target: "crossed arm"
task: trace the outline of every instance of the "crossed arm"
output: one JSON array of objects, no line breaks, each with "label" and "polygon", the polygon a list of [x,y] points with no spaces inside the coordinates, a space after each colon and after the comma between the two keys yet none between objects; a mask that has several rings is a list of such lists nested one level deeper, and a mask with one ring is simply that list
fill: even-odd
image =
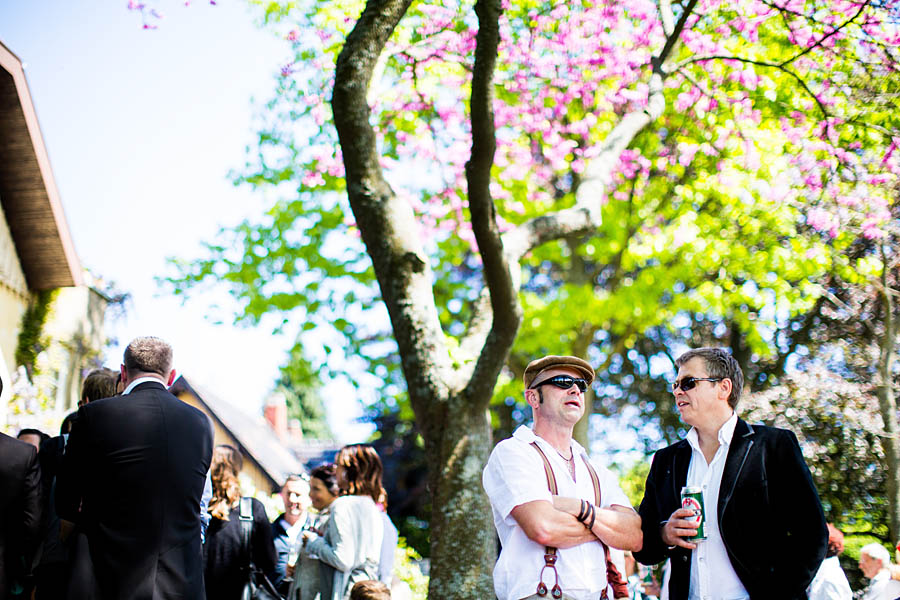
[{"label": "crossed arm", "polygon": [[567,548],[586,543],[601,540],[609,546],[625,550],[639,550],[642,545],[641,518],[633,509],[618,505],[612,505],[607,508],[594,507],[596,517],[591,530],[576,519],[581,509],[581,500],[576,498],[553,496],[553,503],[543,500],[536,500],[516,506],[510,513],[530,539],[543,545],[561,548]]}]

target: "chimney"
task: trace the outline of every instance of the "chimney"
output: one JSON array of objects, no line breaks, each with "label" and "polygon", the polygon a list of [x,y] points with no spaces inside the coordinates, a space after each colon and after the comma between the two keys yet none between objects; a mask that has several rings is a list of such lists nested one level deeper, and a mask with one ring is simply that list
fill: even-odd
[{"label": "chimney", "polygon": [[284,395],[274,391],[266,400],[264,408],[264,416],[269,425],[274,431],[278,437],[282,439],[286,437],[288,432],[288,425],[286,401]]}]

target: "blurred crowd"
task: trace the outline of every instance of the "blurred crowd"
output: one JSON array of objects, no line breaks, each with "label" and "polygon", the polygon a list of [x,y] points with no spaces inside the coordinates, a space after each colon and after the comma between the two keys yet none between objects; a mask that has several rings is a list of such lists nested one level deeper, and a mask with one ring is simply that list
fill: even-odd
[{"label": "blurred crowd", "polygon": [[398,534],[387,515],[382,462],[371,445],[354,443],[338,450],[333,463],[317,465],[309,474],[290,475],[281,489],[284,512],[270,524],[263,502],[241,490],[242,453],[230,445],[213,445],[212,426],[205,415],[168,392],[174,378],[171,347],[159,338],[137,338],[126,349],[121,370],[95,369],[84,379],[79,410],[66,418],[57,437],[33,429],[23,429],[15,439],[0,433],[0,599],[58,600],[187,598],[217,600],[321,600],[409,598],[409,587],[391,577]]}]

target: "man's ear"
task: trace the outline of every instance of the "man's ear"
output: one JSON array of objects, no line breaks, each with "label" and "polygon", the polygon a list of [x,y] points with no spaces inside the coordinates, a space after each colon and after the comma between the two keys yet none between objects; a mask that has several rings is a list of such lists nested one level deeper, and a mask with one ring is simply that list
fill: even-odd
[{"label": "man's ear", "polygon": [[168,377],[166,385],[167,387],[171,387],[176,377],[176,370],[172,369],[169,374]]},{"label": "man's ear", "polygon": [[536,409],[539,405],[539,399],[536,390],[532,389],[526,389],[524,393],[527,404],[533,409]]},{"label": "man's ear", "polygon": [[127,372],[124,364],[120,364],[120,379],[123,385],[123,388],[126,388],[130,382],[129,381],[127,376]]},{"label": "man's ear", "polygon": [[733,387],[732,381],[728,378],[724,378],[720,383],[722,384],[719,389],[722,395],[724,395],[724,399],[726,400],[730,397]]}]

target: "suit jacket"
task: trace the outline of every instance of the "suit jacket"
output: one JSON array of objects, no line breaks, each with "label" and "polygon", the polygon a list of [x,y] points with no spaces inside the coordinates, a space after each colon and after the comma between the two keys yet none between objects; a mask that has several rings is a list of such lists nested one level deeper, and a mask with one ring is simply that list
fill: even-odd
[{"label": "suit jacket", "polygon": [[200,600],[204,597],[199,506],[212,452],[212,429],[206,416],[169,393],[160,382],[144,382],[127,395],[99,400],[82,406],[70,435],[57,481],[56,504],[60,518],[78,522],[80,529],[86,534],[100,597],[109,600],[158,600],[169,598]]},{"label": "suit jacket", "polygon": [[37,450],[31,445],[0,433],[0,519],[0,600],[4,600],[9,597],[10,587],[14,580],[21,580],[23,576],[30,575],[35,558],[40,548],[41,534],[41,478]]},{"label": "suit jacket", "polygon": [[[827,533],[823,511],[809,471],[803,459],[796,437],[788,430],[749,424],[739,418],[726,459],[719,494],[717,515],[706,515],[706,519],[717,518],[729,559],[738,577],[752,599],[806,599],[806,589],[815,575],[826,553]],[[680,490],[686,484],[692,449],[685,439],[655,453],[639,512],[642,519],[643,549],[634,556],[641,563],[653,565],[671,557],[670,600],[686,600],[689,594],[691,561],[691,551],[680,547],[669,551],[661,538],[661,526],[680,505]]]}]

